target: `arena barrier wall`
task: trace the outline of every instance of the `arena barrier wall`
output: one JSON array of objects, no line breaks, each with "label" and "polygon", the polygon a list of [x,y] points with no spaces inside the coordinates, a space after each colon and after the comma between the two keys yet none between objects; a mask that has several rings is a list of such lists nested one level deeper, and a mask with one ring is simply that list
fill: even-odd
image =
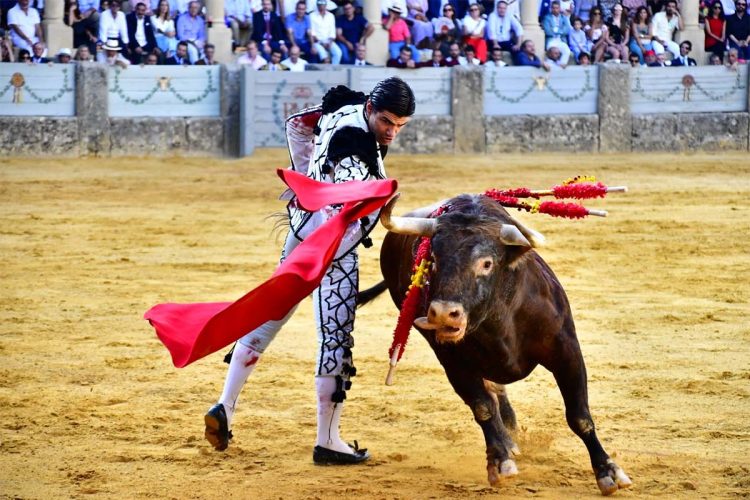
[{"label": "arena barrier wall", "polygon": [[736,71],[721,67],[667,68],[637,68],[606,64],[593,67],[575,67],[549,72],[528,68],[424,68],[416,70],[381,68],[338,67],[302,73],[255,71],[234,65],[211,67],[130,67],[124,70],[91,63],[76,65],[35,65],[0,63],[0,150],[4,155],[57,156],[112,155],[155,155],[245,156],[258,147],[284,147],[283,122],[290,113],[319,102],[328,87],[343,83],[368,93],[378,80],[395,73],[411,83],[417,98],[417,113],[392,146],[392,150],[413,153],[491,153],[538,151],[601,152],[731,150],[749,150],[750,131],[748,66],[740,66]]}]

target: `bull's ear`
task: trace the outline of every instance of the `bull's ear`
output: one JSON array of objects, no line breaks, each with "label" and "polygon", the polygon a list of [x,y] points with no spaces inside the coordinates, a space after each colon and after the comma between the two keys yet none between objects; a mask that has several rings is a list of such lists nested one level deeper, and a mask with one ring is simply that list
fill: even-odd
[{"label": "bull's ear", "polygon": [[516,226],[511,224],[502,224],[500,238],[503,244],[510,246],[518,246],[531,247],[532,245],[528,240]]}]

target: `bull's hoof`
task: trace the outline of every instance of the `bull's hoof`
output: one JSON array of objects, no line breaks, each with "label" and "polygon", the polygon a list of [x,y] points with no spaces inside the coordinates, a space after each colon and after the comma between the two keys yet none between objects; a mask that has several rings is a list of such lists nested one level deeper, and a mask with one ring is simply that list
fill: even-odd
[{"label": "bull's hoof", "polygon": [[616,463],[610,459],[607,461],[605,475],[597,478],[597,484],[603,496],[608,496],[614,493],[619,489],[624,489],[632,486],[632,481]]},{"label": "bull's hoof", "polygon": [[488,476],[488,481],[491,486],[495,487],[499,486],[502,480],[518,475],[518,470],[513,459],[507,459],[498,466],[495,460],[488,462],[487,468]]}]

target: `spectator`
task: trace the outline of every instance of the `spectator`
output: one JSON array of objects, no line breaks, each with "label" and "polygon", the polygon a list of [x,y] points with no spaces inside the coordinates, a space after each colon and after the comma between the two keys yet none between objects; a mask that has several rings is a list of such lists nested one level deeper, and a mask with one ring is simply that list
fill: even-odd
[{"label": "spectator", "polygon": [[319,61],[334,64],[339,64],[341,60],[342,54],[341,50],[335,42],[336,34],[335,18],[333,14],[327,11],[327,0],[316,0],[317,10],[310,14],[310,18],[313,43],[312,54],[318,56]]},{"label": "spectator", "polygon": [[589,41],[583,28],[583,24],[582,20],[578,18],[574,18],[572,24],[572,28],[568,36],[568,43],[576,61],[577,61],[581,53],[590,53],[592,49],[592,43]]},{"label": "spectator", "polygon": [[665,10],[654,14],[652,18],[653,49],[657,55],[661,53],[666,49],[675,57],[679,57],[679,47],[673,40],[675,32],[679,32],[684,28],[682,19],[680,15],[677,11],[677,5],[676,0],[667,0],[665,4]]},{"label": "spectator", "polygon": [[738,60],[748,60],[750,57],[750,17],[747,13],[747,4],[746,0],[736,0],[735,5],[736,9],[735,13],[727,17],[726,24],[726,33],[728,44],[730,49],[737,49]]},{"label": "spectator", "polygon": [[469,9],[469,14],[463,20],[463,32],[464,36],[463,40],[466,46],[472,46],[475,50],[476,55],[482,63],[487,59],[487,47],[485,39],[486,21],[480,15],[480,8],[478,4],[472,4]]},{"label": "spectator", "polygon": [[590,20],[591,12],[592,9],[597,8],[598,3],[597,0],[577,0],[575,3],[574,15],[582,20],[585,26]]},{"label": "spectator", "polygon": [[445,58],[446,66],[449,67],[459,65],[460,51],[460,47],[458,43],[455,42],[450,45],[449,50],[449,55]]},{"label": "spectator", "polygon": [[413,44],[418,48],[429,48],[434,32],[434,27],[426,15],[428,8],[428,0],[406,0],[407,14],[408,24],[411,24],[411,31]]},{"label": "spectator", "polygon": [[38,11],[29,5],[29,0],[18,0],[18,3],[8,11],[8,25],[11,35],[11,40],[14,46],[20,49],[24,49],[31,53],[33,45],[43,39],[40,17]]},{"label": "spectator", "polygon": [[128,32],[125,14],[120,11],[121,5],[121,0],[109,0],[109,8],[101,12],[99,22],[99,46],[105,41],[109,41],[110,37],[118,40],[118,46],[117,55],[121,55],[122,47],[127,47],[129,44]]},{"label": "spectator", "polygon": [[517,65],[522,66],[530,66],[544,69],[546,71],[550,71],[550,67],[548,63],[541,61],[535,52],[535,43],[531,40],[525,40],[522,44],[517,57]]},{"label": "spectator", "polygon": [[29,51],[25,49],[20,49],[18,55],[18,62],[20,63],[24,63],[31,64],[31,55]]},{"label": "spectator", "polygon": [[62,64],[70,64],[72,57],[72,51],[68,48],[61,48],[57,54],[57,63]]},{"label": "spectator", "polygon": [[654,50],[648,50],[644,52],[644,61],[646,66],[650,67],[654,67],[661,66],[657,60],[656,54]]},{"label": "spectator", "polygon": [[663,67],[670,66],[671,62],[667,60],[666,54],[667,53],[664,52],[656,54],[656,59],[657,61],[659,66]]},{"label": "spectator", "polygon": [[400,52],[401,47],[408,44],[412,49],[412,53],[417,60],[418,54],[412,43],[411,35],[407,23],[401,17],[402,12],[400,6],[394,5],[389,8],[389,16],[383,27],[389,31],[389,54],[392,59],[396,59]]},{"label": "spectator", "polygon": [[106,40],[106,42],[102,45],[101,50],[97,55],[97,62],[103,63],[112,66],[116,66],[124,69],[128,67],[130,64],[129,60],[123,56],[121,46],[118,38],[113,37]]},{"label": "spectator", "polygon": [[434,35],[434,39],[444,54],[448,54],[450,45],[458,40],[462,34],[462,26],[460,22],[455,16],[455,12],[454,8],[450,3],[445,3],[442,9],[442,17],[433,19]]},{"label": "spectator", "polygon": [[487,23],[487,37],[490,42],[490,47],[493,48],[497,47],[503,50],[515,53],[519,51],[523,34],[523,29],[519,21],[507,13],[507,2],[504,0],[500,0],[497,4],[496,10],[490,14]]},{"label": "spectator", "polygon": [[721,57],[714,53],[713,55],[712,53],[709,59],[709,65],[719,65],[719,66],[723,65],[723,62]]},{"label": "spectator", "polygon": [[74,60],[76,62],[90,62],[93,60],[92,56],[92,52],[87,44],[83,44],[77,48]]},{"label": "spectator", "polygon": [[237,59],[237,64],[242,65],[249,65],[256,70],[260,69],[267,61],[260,55],[257,43],[253,40],[249,40],[246,45],[246,52]]},{"label": "spectator", "polygon": [[606,34],[608,30],[606,25],[603,21],[602,10],[598,7],[591,9],[589,22],[584,29],[592,45],[592,51],[594,54],[594,63],[603,62],[605,49],[606,50],[607,45],[606,40]]},{"label": "spectator", "polygon": [[273,49],[278,49],[285,53],[289,50],[286,45],[286,32],[278,15],[274,12],[272,0],[262,0],[262,7],[260,11],[253,14],[253,28],[251,37],[258,45],[264,57],[270,58],[270,55]]},{"label": "spectator", "polygon": [[642,65],[641,58],[638,53],[632,52],[631,52],[629,56],[629,62],[632,68],[633,67],[639,67]]},{"label": "spectator", "polygon": [[664,11],[665,0],[647,0],[647,6],[651,17],[657,13]]},{"label": "spectator", "polygon": [[176,49],[178,43],[174,21],[170,16],[170,5],[168,0],[159,0],[156,9],[156,13],[152,20],[154,28],[156,42],[159,49],[164,56],[168,57],[172,55]]},{"label": "spectator", "polygon": [[508,65],[503,60],[503,50],[499,47],[492,47],[490,54],[490,58],[486,64],[487,66],[498,67],[504,67]]},{"label": "spectator", "polygon": [[581,66],[587,66],[591,65],[591,55],[585,52],[581,52],[578,57],[577,60],[577,64]]},{"label": "spectator", "polygon": [[735,71],[738,69],[739,61],[739,51],[735,48],[730,48],[727,54],[727,62],[725,65],[730,69]]},{"label": "spectator", "polygon": [[638,56],[641,64],[644,64],[644,53],[648,50],[652,50],[652,26],[650,22],[650,15],[647,7],[641,7],[637,10],[631,25],[630,50]]},{"label": "spectator", "polygon": [[413,59],[412,54],[412,49],[408,46],[403,46],[400,50],[399,56],[394,59],[389,59],[386,64],[387,67],[400,68],[416,68],[416,64]]},{"label": "spectator", "polygon": [[623,9],[622,5],[616,4],[613,8],[611,17],[607,25],[608,29],[605,37],[607,45],[606,50],[616,62],[626,61],[628,57],[629,34],[630,30],[628,25],[627,16],[623,14]]},{"label": "spectator", "polygon": [[343,6],[343,15],[336,18],[336,42],[341,50],[342,54],[342,63],[349,64],[353,63],[355,56],[354,52],[357,45],[365,45],[367,39],[372,33],[374,29],[362,15],[355,13],[354,6],[350,0],[345,0]]},{"label": "spectator", "polygon": [[191,63],[189,57],[189,51],[188,42],[180,41],[177,45],[175,52],[172,56],[166,58],[165,65],[190,65]]},{"label": "spectator", "polygon": [[155,36],[154,26],[152,22],[151,16],[146,15],[147,8],[145,3],[139,2],[135,7],[134,11],[127,15],[126,19],[128,30],[128,36],[130,40],[129,49],[130,59],[133,64],[141,64],[143,58],[157,47]]},{"label": "spectator", "polygon": [[359,66],[372,66],[372,64],[366,61],[366,45],[357,45],[355,53],[355,59],[352,65]]},{"label": "spectator", "polygon": [[289,71],[289,68],[281,64],[282,57],[282,53],[280,49],[274,48],[271,53],[269,62],[263,66],[258,70],[265,71]]},{"label": "spectator", "polygon": [[571,51],[567,43],[571,28],[569,20],[561,14],[560,4],[558,0],[554,0],[551,4],[550,13],[543,19],[542,26],[545,33],[546,47],[548,49],[553,46],[559,48],[561,53],[561,64],[567,65]]},{"label": "spectator", "polygon": [[12,47],[9,39],[6,34],[7,33],[4,29],[0,28],[0,62],[15,62],[15,59]]},{"label": "spectator", "polygon": [[305,0],[301,0],[296,3],[295,12],[288,15],[286,19],[286,26],[288,38],[292,46],[297,46],[300,50],[301,54],[310,54],[313,44],[310,19],[306,12],[306,4]]},{"label": "spectator", "polygon": [[98,35],[98,25],[100,17],[100,8],[102,8],[99,0],[77,0],[77,6],[81,17],[90,21],[93,33]]},{"label": "spectator", "polygon": [[46,50],[46,45],[42,42],[36,42],[32,48],[33,52],[32,53],[31,62],[35,64],[44,64],[52,61],[45,56]]},{"label": "spectator", "polygon": [[215,45],[208,43],[204,47],[204,53],[203,57],[198,60],[195,64],[198,65],[216,65],[219,63],[215,59]]},{"label": "spectator", "polygon": [[70,2],[64,20],[65,24],[71,27],[73,31],[73,46],[77,47],[83,44],[88,45],[91,52],[95,52],[98,32],[98,12],[97,15],[97,21],[93,21],[93,16],[89,15],[86,18],[79,8],[78,2],[74,0]]},{"label": "spectator", "polygon": [[705,39],[704,45],[706,52],[717,55],[722,62],[726,45],[726,22],[724,18],[722,5],[719,0],[715,0],[712,4],[709,12],[704,21]]},{"label": "spectator", "polygon": [[599,0],[598,4],[601,10],[608,16],[613,12],[614,6],[620,4],[620,0]]},{"label": "spectator", "polygon": [[459,56],[458,60],[460,66],[468,66],[473,65],[477,66],[482,64],[481,60],[477,57],[474,47],[471,45],[466,45],[464,49],[464,56]]},{"label": "spectator", "polygon": [[562,61],[562,53],[559,47],[552,45],[546,52],[546,61],[551,69],[565,69],[568,65]]},{"label": "spectator", "polygon": [[252,28],[252,20],[253,14],[250,7],[250,2],[247,0],[224,0],[225,16],[225,23],[232,30],[233,47],[244,46],[250,35]]},{"label": "spectator", "polygon": [[172,13],[174,19],[176,20],[180,16],[189,12],[189,4],[194,0],[170,0],[170,6],[173,12]]},{"label": "spectator", "polygon": [[574,11],[575,4],[574,0],[560,0],[560,7],[562,15],[570,21]]},{"label": "spectator", "polygon": [[736,0],[720,0],[722,4],[724,18],[726,18],[730,16],[736,12],[735,1]]},{"label": "spectator", "polygon": [[418,67],[445,67],[446,65],[443,56],[442,52],[438,49],[433,49],[432,53],[432,57],[430,61],[426,61],[419,63]]},{"label": "spectator", "polygon": [[697,66],[697,62],[693,58],[687,57],[692,49],[692,43],[687,40],[682,42],[681,42],[679,46],[680,50],[680,56],[672,60],[670,66]]},{"label": "spectator", "polygon": [[148,54],[147,55],[144,60],[144,65],[158,65],[159,63],[159,58],[156,52],[152,52]]},{"label": "spectator", "polygon": [[300,57],[301,53],[300,47],[298,45],[294,45],[289,48],[289,57],[280,63],[293,72],[304,72],[308,62]]},{"label": "spectator", "polygon": [[646,0],[623,0],[622,5],[626,10],[628,17],[628,21],[632,22],[638,9],[642,7],[647,9],[647,4]]},{"label": "spectator", "polygon": [[177,19],[176,27],[177,37],[181,42],[187,42],[188,54],[191,65],[199,58],[206,42],[206,36],[205,21],[202,15],[200,15],[200,2],[193,0],[188,4],[188,12],[181,14]]}]

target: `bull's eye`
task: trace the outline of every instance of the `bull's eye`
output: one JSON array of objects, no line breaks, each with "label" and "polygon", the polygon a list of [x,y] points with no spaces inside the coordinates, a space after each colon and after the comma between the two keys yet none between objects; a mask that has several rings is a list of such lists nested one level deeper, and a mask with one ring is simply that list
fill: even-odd
[{"label": "bull's eye", "polygon": [[491,273],[494,265],[493,259],[488,257],[477,260],[475,266],[475,274],[478,276],[485,276]]}]

